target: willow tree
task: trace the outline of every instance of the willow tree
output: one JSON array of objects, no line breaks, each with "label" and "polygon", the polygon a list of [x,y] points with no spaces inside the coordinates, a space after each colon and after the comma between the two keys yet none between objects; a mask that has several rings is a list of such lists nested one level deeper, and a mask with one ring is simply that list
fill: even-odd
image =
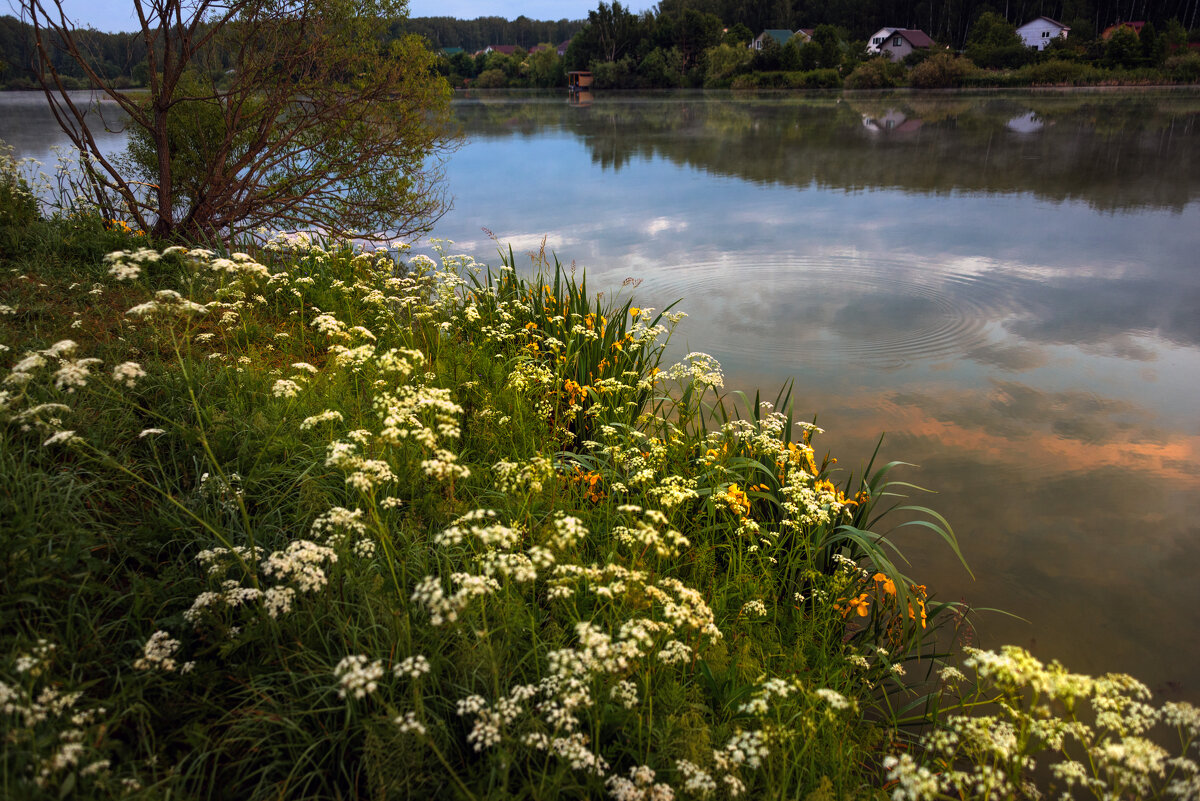
[{"label": "willow tree", "polygon": [[[440,166],[453,141],[449,126],[449,88],[436,73],[433,55],[416,36],[387,39],[388,24],[406,12],[406,0],[132,0],[145,49],[148,92],[118,89],[105,65],[89,52],[59,0],[20,0],[24,17],[35,27],[37,68],[52,111],[69,138],[90,161],[90,176],[105,214],[122,215],[160,236],[188,238],[224,237],[259,228],[319,228],[379,237],[406,237],[422,232],[447,209]],[[114,122],[97,115],[96,105],[68,92],[57,67],[63,52],[75,62],[95,88],[117,104],[131,135],[129,149],[118,158],[104,154],[92,128]]]}]

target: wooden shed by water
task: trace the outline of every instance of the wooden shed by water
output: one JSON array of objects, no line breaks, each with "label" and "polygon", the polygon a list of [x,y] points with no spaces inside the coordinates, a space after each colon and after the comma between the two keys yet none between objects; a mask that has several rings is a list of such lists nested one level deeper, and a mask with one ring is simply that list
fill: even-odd
[{"label": "wooden shed by water", "polygon": [[572,94],[591,89],[593,82],[593,74],[589,71],[572,71],[567,73],[568,81],[568,90]]}]

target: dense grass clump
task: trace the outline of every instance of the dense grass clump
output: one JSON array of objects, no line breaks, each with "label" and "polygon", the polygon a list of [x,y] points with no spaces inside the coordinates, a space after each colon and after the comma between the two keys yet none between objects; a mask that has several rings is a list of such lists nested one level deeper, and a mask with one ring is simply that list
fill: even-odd
[{"label": "dense grass clump", "polygon": [[[146,245],[143,237],[83,215],[7,230],[0,298],[0,581],[0,686],[5,744],[0,764],[3,797],[266,798],[782,798],[917,797],[923,768],[911,755],[883,762],[890,747],[917,743],[907,726],[939,720],[937,698],[962,680],[933,677],[935,629],[963,618],[899,570],[895,538],[905,531],[932,533],[958,549],[950,527],[932,510],[896,504],[895,465],[844,475],[813,448],[819,428],[793,419],[786,391],[770,402],[724,391],[720,365],[701,352],[666,367],[663,347],[680,315],[589,292],[584,281],[541,253],[519,271],[510,252],[496,270],[444,253],[440,260],[279,235],[247,253]],[[117,240],[110,254],[67,245]],[[1019,787],[1000,769],[979,779]]]}]

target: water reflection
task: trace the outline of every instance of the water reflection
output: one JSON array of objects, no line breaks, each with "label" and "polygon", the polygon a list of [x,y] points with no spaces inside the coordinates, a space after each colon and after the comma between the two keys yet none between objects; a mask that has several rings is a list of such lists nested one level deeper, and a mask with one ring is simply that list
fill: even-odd
[{"label": "water reflection", "polygon": [[[0,95],[0,140],[12,146],[19,157],[36,159],[51,169],[55,166],[57,156],[56,149],[72,147],[69,139],[56,123],[42,91],[7,92]],[[88,91],[70,92],[73,102],[86,109],[92,132],[101,151],[107,155],[122,151],[127,141],[125,126],[126,117],[112,100]]]},{"label": "water reflection", "polygon": [[[642,279],[638,300],[659,307],[681,297],[688,313],[674,351],[703,350],[720,358],[734,387],[772,390],[794,376],[798,411],[830,429],[823,443],[856,469],[885,431],[884,456],[921,465],[910,477],[939,494],[923,500],[951,518],[978,579],[972,582],[940,545],[907,535],[905,549],[918,573],[948,597],[1007,610],[1032,622],[982,615],[980,636],[986,643],[1017,642],[1083,671],[1129,670],[1174,696],[1200,700],[1200,584],[1192,579],[1200,563],[1200,424],[1193,399],[1200,394],[1200,281],[1194,266],[1200,218],[1200,94],[1194,93],[1098,93],[745,99],[679,94],[632,99],[600,94],[589,108],[570,108],[561,100],[465,100],[457,107],[470,141],[449,168],[457,208],[441,231],[477,256],[494,250],[476,226],[487,225],[518,250],[535,250],[547,233],[550,248],[586,267],[593,286],[617,288],[626,276]],[[493,202],[499,187],[508,187],[504,209]]]},{"label": "water reflection", "polygon": [[[761,183],[825,187],[849,190],[895,188],[913,192],[1029,192],[1049,201],[1082,200],[1097,209],[1171,208],[1177,211],[1193,199],[1200,182],[1200,97],[1193,91],[1145,93],[1082,92],[966,97],[961,95],[802,99],[783,96],[760,99],[675,95],[596,102],[584,117],[557,98],[520,103],[472,98],[457,102],[456,109],[467,133],[475,138],[504,135],[515,115],[536,130],[559,129],[579,132],[600,167],[621,170],[633,159],[662,158],[717,174]],[[498,125],[497,113],[505,116],[508,125]]]}]

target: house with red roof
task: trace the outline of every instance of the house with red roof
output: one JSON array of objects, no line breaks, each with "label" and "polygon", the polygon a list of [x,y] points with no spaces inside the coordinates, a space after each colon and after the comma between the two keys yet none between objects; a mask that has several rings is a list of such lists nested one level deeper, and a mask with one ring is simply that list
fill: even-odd
[{"label": "house with red roof", "polygon": [[930,37],[920,30],[885,27],[873,34],[868,43],[867,50],[870,54],[885,54],[892,62],[897,62],[916,50],[931,48],[936,44]]}]

